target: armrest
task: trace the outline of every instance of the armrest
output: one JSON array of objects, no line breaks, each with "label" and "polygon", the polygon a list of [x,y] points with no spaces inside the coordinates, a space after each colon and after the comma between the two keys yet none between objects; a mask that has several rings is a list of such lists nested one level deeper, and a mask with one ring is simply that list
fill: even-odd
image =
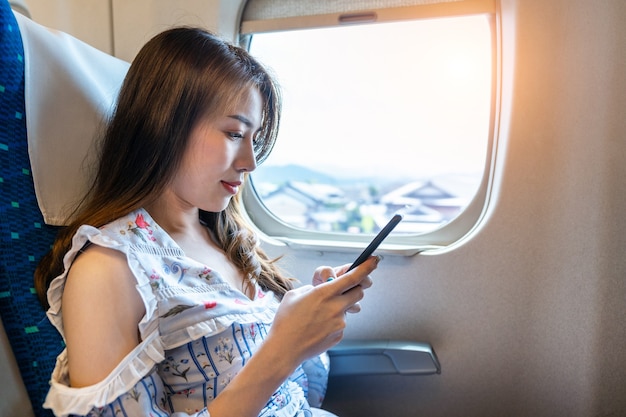
[{"label": "armrest", "polygon": [[410,342],[391,340],[344,340],[327,352],[330,358],[330,376],[394,374],[405,375],[420,375],[441,374],[441,366],[431,344],[422,342]]}]

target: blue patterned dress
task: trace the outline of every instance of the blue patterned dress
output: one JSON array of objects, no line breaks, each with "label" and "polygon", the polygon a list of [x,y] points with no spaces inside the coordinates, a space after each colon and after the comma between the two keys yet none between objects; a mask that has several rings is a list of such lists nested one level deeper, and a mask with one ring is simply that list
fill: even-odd
[{"label": "blue patterned dress", "polygon": [[[130,268],[137,281],[136,287],[145,305],[146,314],[138,325],[142,341],[101,383],[81,388],[69,388],[66,350],[58,356],[45,406],[52,409],[57,416],[79,415],[100,416],[208,416],[207,405],[223,390],[261,345],[269,330],[279,303],[272,292],[265,292],[256,284],[256,296],[252,300],[223,280],[218,271],[185,256],[182,250],[145,210],[139,210],[100,229],[88,226],[81,227],[74,238],[72,248],[64,258],[66,272],[77,254],[88,242],[125,253]],[[316,377],[315,388],[308,392],[309,380],[301,367],[276,391],[259,415],[266,416],[288,417],[313,415],[307,400],[307,394],[319,406],[325,390],[328,367],[323,356],[305,364],[315,370]],[[66,276],[65,272],[52,282],[48,294],[50,306],[48,317],[63,335],[61,300]]]}]

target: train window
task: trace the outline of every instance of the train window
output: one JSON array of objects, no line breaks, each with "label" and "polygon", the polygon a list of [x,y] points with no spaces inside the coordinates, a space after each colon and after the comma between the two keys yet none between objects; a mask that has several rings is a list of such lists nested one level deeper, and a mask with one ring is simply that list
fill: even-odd
[{"label": "train window", "polygon": [[[352,24],[311,24],[296,28],[288,24],[286,29],[252,30],[243,38],[251,52],[275,72],[283,91],[284,107],[279,138],[271,155],[251,176],[252,187],[246,190],[244,202],[265,213],[263,219],[251,215],[261,229],[272,235],[326,239],[328,235],[374,233],[397,211],[403,211],[406,217],[393,233],[407,241],[443,245],[458,239],[475,224],[485,204],[493,117],[493,30],[490,14],[482,11],[468,15],[407,18],[380,21],[380,11],[338,14],[336,21]],[[301,22],[314,22],[315,18],[310,16]]]}]

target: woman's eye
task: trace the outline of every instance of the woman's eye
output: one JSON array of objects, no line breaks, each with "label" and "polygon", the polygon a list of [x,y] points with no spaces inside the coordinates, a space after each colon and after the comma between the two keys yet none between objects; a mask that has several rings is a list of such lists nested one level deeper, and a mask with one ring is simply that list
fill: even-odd
[{"label": "woman's eye", "polygon": [[240,132],[228,132],[228,135],[231,139],[235,140],[239,140],[243,139],[244,135]]}]

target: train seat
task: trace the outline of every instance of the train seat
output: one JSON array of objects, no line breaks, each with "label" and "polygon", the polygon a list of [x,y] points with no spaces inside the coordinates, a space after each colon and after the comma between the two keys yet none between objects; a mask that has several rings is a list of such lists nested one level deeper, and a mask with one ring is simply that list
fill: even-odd
[{"label": "train seat", "polygon": [[0,312],[4,332],[0,332],[0,357],[7,372],[3,372],[0,378],[3,388],[0,392],[0,414],[8,416],[31,416],[43,417],[52,415],[42,409],[34,410],[29,404],[42,404],[48,388],[48,381],[58,353],[62,350],[62,341],[58,333],[48,321],[33,290],[32,277],[36,262],[48,249],[55,236],[55,228],[45,224],[36,200],[27,143],[24,86],[24,52],[18,24],[7,1],[3,0],[0,4],[0,61],[0,116],[1,120],[0,137],[0,237],[2,246],[0,252]]},{"label": "train seat", "polygon": [[[0,378],[3,388],[0,392],[0,416],[50,417],[52,413],[41,407],[49,388],[48,382],[58,354],[64,349],[61,337],[48,320],[33,289],[33,274],[38,260],[48,251],[63,217],[66,204],[85,186],[81,172],[91,142],[99,123],[117,91],[111,86],[120,85],[128,64],[109,56],[59,32],[49,31],[12,10],[8,0],[0,0],[0,242],[0,317],[0,359],[3,371]],[[78,59],[66,60],[51,60],[49,54],[56,50],[73,51]],[[107,60],[106,75],[92,69],[100,65]],[[20,27],[27,24],[31,32],[28,37]],[[72,149],[72,158],[68,158],[67,149]],[[58,146],[62,138],[64,146]]]}]

